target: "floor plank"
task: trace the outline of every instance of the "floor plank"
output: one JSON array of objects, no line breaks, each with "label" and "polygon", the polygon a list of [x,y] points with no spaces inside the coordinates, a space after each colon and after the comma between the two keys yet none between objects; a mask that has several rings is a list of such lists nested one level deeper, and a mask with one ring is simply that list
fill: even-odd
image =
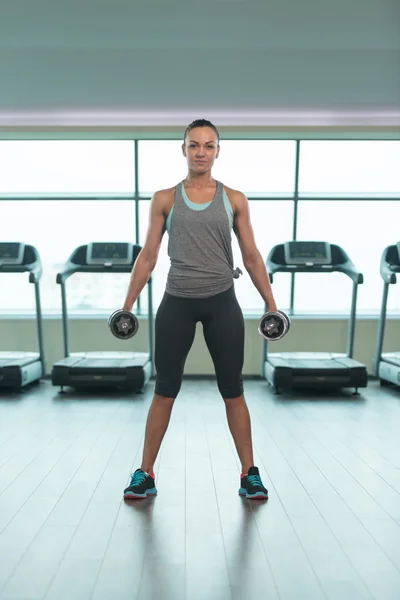
[{"label": "floor plank", "polygon": [[61,394],[47,381],[19,396],[0,395],[0,600],[127,600],[159,600],[254,600],[264,596],[274,600],[397,600],[400,587],[400,391],[371,383],[359,398],[345,393],[323,397],[304,394],[274,395],[262,380],[245,381],[245,391],[252,418],[255,459],[271,497],[267,502],[250,502],[238,496],[240,465],[214,380],[185,380],[155,467],[158,496],[148,501],[125,502],[121,495],[133,471],[140,466],[144,428],[154,384],[139,396]]}]

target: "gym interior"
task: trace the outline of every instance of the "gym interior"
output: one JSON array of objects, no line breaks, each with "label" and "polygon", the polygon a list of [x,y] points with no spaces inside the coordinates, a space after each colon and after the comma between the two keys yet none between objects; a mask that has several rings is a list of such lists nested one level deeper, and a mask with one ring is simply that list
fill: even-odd
[{"label": "gym interior", "polygon": [[[0,37],[0,600],[229,600],[253,600],[263,597],[279,600],[398,600],[400,587],[400,287],[400,34],[400,4],[387,0],[257,2],[232,0],[207,2],[85,3],[16,2],[2,9]],[[158,494],[155,498],[126,503],[122,494],[132,472],[140,463],[146,417],[154,392],[154,319],[164,291],[169,266],[167,233],[163,239],[157,266],[134,308],[139,331],[127,340],[111,334],[109,316],[122,307],[134,261],[146,236],[151,195],[184,179],[186,165],[180,149],[185,126],[196,118],[208,118],[220,129],[221,153],[213,168],[215,178],[247,195],[257,245],[267,264],[278,307],[290,317],[290,328],[281,340],[266,339],[260,332],[260,319],[267,309],[243,265],[238,243],[233,235],[234,264],[244,272],[234,284],[245,320],[244,390],[251,417],[255,459],[269,493],[269,501],[252,501],[238,496],[240,466],[200,325],[185,365],[184,380],[155,466]]]}]

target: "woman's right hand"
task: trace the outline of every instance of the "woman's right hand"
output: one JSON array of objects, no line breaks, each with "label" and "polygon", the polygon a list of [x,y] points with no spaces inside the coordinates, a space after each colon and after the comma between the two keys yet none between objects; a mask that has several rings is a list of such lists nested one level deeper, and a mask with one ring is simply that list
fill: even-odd
[{"label": "woman's right hand", "polygon": [[122,308],[123,311],[126,311],[132,313],[133,305],[125,302]]}]

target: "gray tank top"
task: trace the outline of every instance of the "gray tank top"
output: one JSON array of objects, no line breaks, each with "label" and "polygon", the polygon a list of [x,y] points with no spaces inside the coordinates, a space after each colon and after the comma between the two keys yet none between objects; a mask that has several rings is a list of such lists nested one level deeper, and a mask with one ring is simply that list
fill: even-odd
[{"label": "gray tank top", "polygon": [[190,202],[186,195],[183,182],[176,186],[174,205],[167,219],[167,229],[169,233],[168,253],[171,263],[167,279],[166,292],[175,296],[193,298],[206,298],[225,291],[233,285],[233,278],[239,275],[233,271],[233,259],[231,239],[231,231],[233,220],[233,211],[222,184],[217,181],[216,193],[212,201],[205,204],[197,204]]}]

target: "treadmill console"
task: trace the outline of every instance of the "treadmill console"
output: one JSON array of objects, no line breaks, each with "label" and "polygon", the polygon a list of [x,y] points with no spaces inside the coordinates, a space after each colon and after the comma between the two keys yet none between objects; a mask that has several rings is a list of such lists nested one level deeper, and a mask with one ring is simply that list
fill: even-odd
[{"label": "treadmill console", "polygon": [[95,242],[88,244],[86,261],[88,265],[123,265],[132,264],[133,256],[133,247],[131,243],[117,242],[114,243],[110,242]]},{"label": "treadmill console", "polygon": [[24,255],[25,244],[16,242],[0,242],[0,264],[6,264],[17,265],[22,264]]},{"label": "treadmill console", "polygon": [[284,251],[286,264],[291,265],[331,265],[331,248],[329,242],[311,241],[291,241],[284,244]]}]

